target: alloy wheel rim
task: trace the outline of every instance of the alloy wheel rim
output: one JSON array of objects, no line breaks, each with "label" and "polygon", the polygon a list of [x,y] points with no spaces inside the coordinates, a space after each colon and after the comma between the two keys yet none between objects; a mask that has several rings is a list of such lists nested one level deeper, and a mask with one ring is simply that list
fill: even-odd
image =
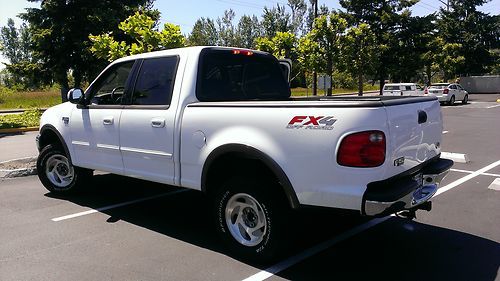
[{"label": "alloy wheel rim", "polygon": [[244,193],[239,193],[234,195],[229,199],[225,209],[225,218],[229,231],[235,240],[242,245],[250,247],[255,246],[262,242],[267,232],[267,219],[264,210],[261,205],[256,199],[249,195]]},{"label": "alloy wheel rim", "polygon": [[45,172],[47,177],[51,183],[59,189],[65,189],[70,185],[73,180],[74,174],[74,168],[69,164],[69,160],[65,156],[57,154],[50,156],[46,162],[46,167]]}]

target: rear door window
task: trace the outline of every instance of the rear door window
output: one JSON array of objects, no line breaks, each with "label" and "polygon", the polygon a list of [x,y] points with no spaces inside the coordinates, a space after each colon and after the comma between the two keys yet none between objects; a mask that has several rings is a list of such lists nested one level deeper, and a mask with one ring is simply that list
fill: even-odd
[{"label": "rear door window", "polygon": [[280,65],[274,57],[268,54],[256,53],[244,50],[216,49],[204,49],[200,55],[200,60],[196,92],[197,98],[201,101],[234,101],[257,100],[283,100],[290,98],[290,90],[287,82],[283,75]]},{"label": "rear door window", "polygon": [[140,67],[131,100],[131,105],[163,105],[168,106],[171,100],[176,74],[179,57],[175,56],[170,57],[164,57],[145,59]]}]

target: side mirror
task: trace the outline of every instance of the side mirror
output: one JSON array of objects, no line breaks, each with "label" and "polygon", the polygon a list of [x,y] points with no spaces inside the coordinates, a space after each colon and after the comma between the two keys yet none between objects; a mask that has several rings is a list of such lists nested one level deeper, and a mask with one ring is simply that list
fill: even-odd
[{"label": "side mirror", "polygon": [[67,96],[68,101],[74,104],[78,104],[82,98],[83,96],[83,90],[79,88],[73,88],[69,90]]}]

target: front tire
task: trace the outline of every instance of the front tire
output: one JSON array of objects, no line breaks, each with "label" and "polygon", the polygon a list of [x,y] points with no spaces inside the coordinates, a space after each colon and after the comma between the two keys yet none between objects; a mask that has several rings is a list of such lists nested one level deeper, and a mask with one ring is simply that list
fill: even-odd
[{"label": "front tire", "polygon": [[286,235],[286,230],[289,208],[284,199],[278,193],[279,189],[266,181],[258,180],[248,177],[238,177],[224,182],[214,195],[213,208],[218,233],[230,252],[242,258],[254,261],[267,263],[277,259],[284,251]]},{"label": "front tire", "polygon": [[63,149],[56,145],[51,145],[44,146],[39,155],[37,161],[37,173],[41,182],[48,191],[55,193],[72,193],[80,190],[83,186],[91,177],[93,173],[92,170],[90,170],[73,166]]},{"label": "front tire", "polygon": [[468,95],[466,94],[463,99],[462,102],[462,104],[467,104],[468,102]]}]

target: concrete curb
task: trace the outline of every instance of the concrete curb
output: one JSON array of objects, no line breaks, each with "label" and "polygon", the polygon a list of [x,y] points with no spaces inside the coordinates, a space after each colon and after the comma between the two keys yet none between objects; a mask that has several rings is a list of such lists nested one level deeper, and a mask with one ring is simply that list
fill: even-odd
[{"label": "concrete curb", "polygon": [[[27,110],[31,110],[29,109],[2,109],[1,111],[0,109],[0,113],[7,113],[5,114],[12,113],[22,113],[26,111]],[[39,110],[43,112],[47,110],[47,108],[39,108]],[[33,109],[35,108],[30,108]]]},{"label": "concrete curb", "polygon": [[39,129],[39,127],[24,127],[20,128],[14,128],[0,129],[0,134],[9,134],[25,132],[34,131],[38,131]]},{"label": "concrete curb", "polygon": [[0,162],[0,167],[3,165],[13,162],[18,162],[22,164],[26,165],[26,167],[17,169],[0,169],[0,178],[11,178],[28,176],[37,174],[36,166],[37,156],[33,156],[35,157],[28,157],[16,159]]}]

